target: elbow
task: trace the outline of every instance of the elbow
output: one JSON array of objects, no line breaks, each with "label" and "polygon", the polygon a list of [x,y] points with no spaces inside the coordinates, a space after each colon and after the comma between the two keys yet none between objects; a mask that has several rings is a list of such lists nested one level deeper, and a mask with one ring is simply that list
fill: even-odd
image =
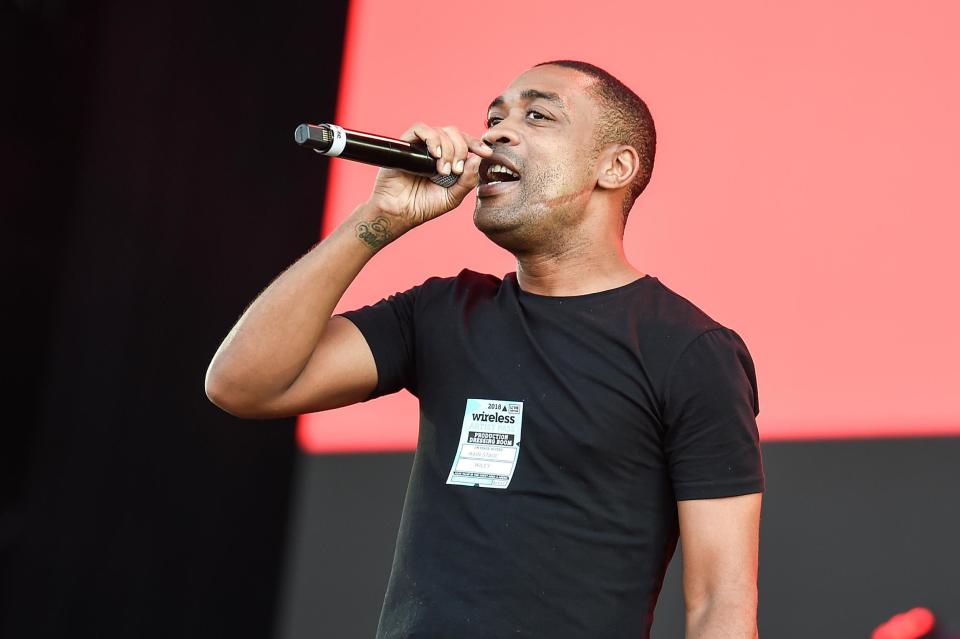
[{"label": "elbow", "polygon": [[254,419],[261,417],[245,398],[242,393],[237,390],[237,385],[215,367],[213,362],[207,370],[204,382],[204,389],[207,399],[213,404],[225,412],[233,416],[244,419]]},{"label": "elbow", "polygon": [[225,393],[215,387],[211,388],[209,386],[205,388],[206,396],[210,402],[223,411],[235,417],[242,419],[267,419],[273,416],[263,412],[256,407],[251,405],[247,402],[241,402],[227,393]]},{"label": "elbow", "polygon": [[758,636],[757,623],[757,614],[758,596],[756,584],[737,587],[729,587],[717,592],[706,593],[687,602],[686,608],[688,637],[710,637],[715,636],[736,637],[746,639],[754,639]]},{"label": "elbow", "polygon": [[239,417],[235,408],[228,395],[224,393],[221,387],[209,383],[205,383],[205,393],[207,398],[213,405],[230,414]]},{"label": "elbow", "polygon": [[239,417],[243,417],[239,413],[237,402],[231,396],[227,389],[226,384],[216,378],[211,379],[209,373],[204,384],[204,389],[207,399],[213,404],[222,410],[230,414]]},{"label": "elbow", "polygon": [[687,613],[706,610],[718,606],[730,606],[734,608],[756,611],[758,602],[758,592],[757,583],[730,584],[710,590],[698,592],[684,591]]}]

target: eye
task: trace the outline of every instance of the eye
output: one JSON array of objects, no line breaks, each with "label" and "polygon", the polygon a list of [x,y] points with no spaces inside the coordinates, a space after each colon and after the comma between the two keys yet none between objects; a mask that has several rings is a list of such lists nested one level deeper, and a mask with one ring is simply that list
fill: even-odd
[{"label": "eye", "polygon": [[486,124],[487,128],[491,128],[500,122],[503,118],[492,116],[486,120]]},{"label": "eye", "polygon": [[533,120],[548,120],[551,119],[544,114],[534,110],[532,110],[527,112],[527,117]]}]

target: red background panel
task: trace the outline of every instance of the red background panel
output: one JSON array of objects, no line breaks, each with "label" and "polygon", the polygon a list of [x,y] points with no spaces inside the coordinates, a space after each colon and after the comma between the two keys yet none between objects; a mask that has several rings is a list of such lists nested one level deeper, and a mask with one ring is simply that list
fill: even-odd
[{"label": "red background panel", "polygon": [[[648,102],[658,126],[658,157],[651,184],[635,205],[626,233],[627,254],[640,270],[652,274],[745,338],[757,364],[761,401],[760,426],[764,439],[960,433],[960,355],[957,242],[960,237],[960,81],[959,4],[951,2],[659,3],[457,3],[423,0],[414,3],[356,0],[352,3],[338,114],[316,113],[313,119],[394,136],[418,120],[437,125],[455,124],[479,136],[486,105],[528,66],[555,58],[583,59],[610,70]],[[339,309],[355,308],[419,283],[431,275],[453,275],[464,267],[501,275],[514,269],[512,258],[473,228],[471,196],[459,209],[410,233],[375,257],[346,295]],[[300,442],[312,452],[412,449],[416,441],[416,401],[405,394],[301,419]],[[327,233],[368,195],[376,169],[333,159],[324,221]]]}]

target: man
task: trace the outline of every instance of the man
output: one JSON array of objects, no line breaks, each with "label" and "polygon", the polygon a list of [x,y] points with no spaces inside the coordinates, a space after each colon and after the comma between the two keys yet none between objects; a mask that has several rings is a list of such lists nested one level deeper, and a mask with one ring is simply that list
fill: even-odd
[{"label": "man", "polygon": [[[555,61],[523,72],[488,108],[488,130],[479,140],[453,127],[413,126],[403,139],[426,141],[440,173],[460,175],[449,190],[396,170],[380,170],[372,195],[334,232],[273,282],[246,311],[215,354],[205,387],[212,402],[241,417],[265,418],[331,409],[407,388],[421,400],[420,435],[378,634],[380,638],[445,637],[631,638],[648,636],[663,575],[680,536],[688,638],[756,638],[758,526],[763,479],[755,420],[758,404],[753,363],[740,337],[626,261],[621,243],[626,214],[651,177],[655,142],[653,123],[642,100],[609,74],[585,62]],[[487,237],[516,256],[517,270],[502,279],[466,271],[453,278],[436,278],[368,307],[331,317],[338,300],[363,266],[383,245],[455,207],[476,187],[475,224]]]}]

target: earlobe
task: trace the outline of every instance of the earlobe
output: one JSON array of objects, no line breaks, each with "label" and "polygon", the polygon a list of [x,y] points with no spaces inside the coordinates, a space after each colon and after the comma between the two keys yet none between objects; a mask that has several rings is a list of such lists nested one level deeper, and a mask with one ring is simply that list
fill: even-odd
[{"label": "earlobe", "polygon": [[608,150],[605,160],[602,164],[602,169],[598,181],[599,186],[608,189],[617,189],[625,187],[632,182],[639,168],[639,156],[633,147],[626,145],[617,145]]}]

